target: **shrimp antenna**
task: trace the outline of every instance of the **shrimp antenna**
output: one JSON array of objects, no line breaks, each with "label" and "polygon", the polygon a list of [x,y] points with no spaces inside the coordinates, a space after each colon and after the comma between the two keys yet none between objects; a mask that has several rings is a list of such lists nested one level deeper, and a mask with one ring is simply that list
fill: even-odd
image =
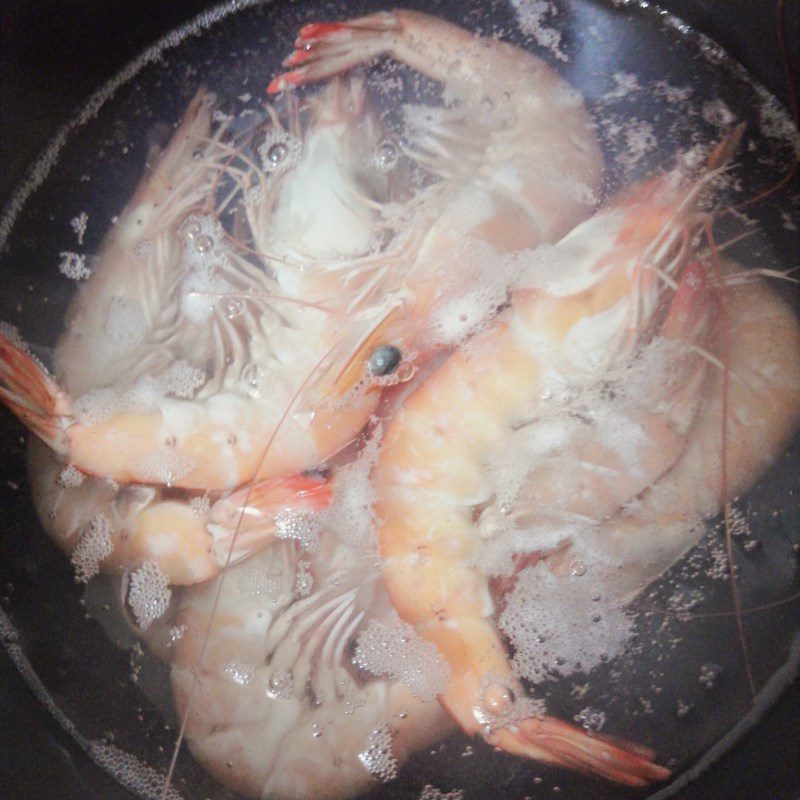
[{"label": "shrimp antenna", "polygon": [[721,483],[720,492],[723,502],[723,520],[732,597],[739,640],[752,699],[755,701],[757,691],[744,627],[733,546],[733,538],[731,530],[730,505],[727,501],[728,489],[728,461],[727,457],[730,362],[729,321],[727,301],[722,267],[716,247],[711,220],[707,220],[705,226],[705,234],[709,242],[714,270],[719,287],[719,311],[723,330],[722,343],[722,359],[724,367],[722,375],[721,446]]}]

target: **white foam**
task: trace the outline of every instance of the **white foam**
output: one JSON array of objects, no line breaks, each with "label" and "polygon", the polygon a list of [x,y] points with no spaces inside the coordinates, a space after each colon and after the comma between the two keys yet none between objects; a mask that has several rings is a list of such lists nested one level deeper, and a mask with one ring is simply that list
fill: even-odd
[{"label": "white foam", "polygon": [[424,641],[413,627],[401,621],[385,622],[373,618],[359,635],[353,660],[356,665],[379,677],[387,676],[402,683],[420,700],[431,701],[446,688],[451,676],[449,664],[443,660],[434,644]]},{"label": "white foam", "polygon": [[569,675],[576,671],[588,672],[603,661],[621,653],[632,631],[632,621],[620,605],[603,599],[605,581],[613,582],[613,576],[585,557],[587,568],[584,574],[555,577],[545,562],[541,562],[520,572],[515,587],[506,597],[507,604],[498,621],[499,627],[505,632],[515,649],[513,664],[519,675],[533,682],[539,682],[552,674]]},{"label": "white foam", "polygon": [[85,475],[73,465],[70,464],[64,467],[59,474],[57,480],[60,485],[66,488],[75,488],[81,485],[85,479]]},{"label": "white foam", "polygon": [[109,303],[104,324],[104,332],[119,352],[128,352],[141,342],[146,333],[146,320],[140,303],[132,297],[114,296]]},{"label": "white foam", "polygon": [[167,577],[154,562],[145,562],[142,566],[130,573],[127,596],[127,603],[138,625],[142,630],[146,630],[155,621],[165,614],[169,606],[172,594]]},{"label": "white foam", "polygon": [[464,790],[454,790],[447,792],[445,792],[427,783],[423,788],[418,800],[463,800],[464,796]]},{"label": "white foam", "polygon": [[86,265],[86,255],[68,251],[63,251],[59,254],[60,260],[58,267],[59,271],[68,278],[72,280],[78,281],[87,279],[91,275],[91,271]]},{"label": "white foam", "polygon": [[547,23],[558,14],[558,7],[549,0],[510,0],[515,9],[519,26],[523,33],[533,38],[538,45],[548,50],[558,59],[567,62],[568,58],[561,48],[561,33]]},{"label": "white foam", "polygon": [[382,431],[378,427],[353,462],[338,469],[334,499],[325,515],[326,527],[336,536],[355,550],[369,556],[376,556],[378,548],[373,507],[375,498],[373,485],[370,475],[378,456]]},{"label": "white foam", "polygon": [[367,771],[378,780],[385,783],[397,778],[399,765],[392,752],[392,739],[387,725],[385,724],[379,728],[372,731],[368,736],[365,743],[365,749],[358,754],[359,759]]},{"label": "white foam", "polygon": [[82,212],[78,215],[70,220],[70,226],[75,234],[79,246],[83,245],[83,242],[87,227],[89,217],[86,212]]},{"label": "white foam", "polygon": [[102,513],[97,513],[81,533],[77,543],[71,554],[70,560],[75,571],[75,580],[79,583],[86,583],[99,573],[101,562],[112,554],[114,547],[111,537],[112,529],[110,522]]},{"label": "white foam", "polygon": [[298,542],[301,547],[308,552],[315,552],[319,550],[320,542],[319,538],[322,527],[322,515],[290,509],[279,512],[275,517],[276,535],[277,539],[292,539]]},{"label": "white foam", "polygon": [[101,388],[91,390],[75,400],[73,406],[73,412],[77,420],[83,425],[90,426],[108,420],[120,406],[120,395],[112,389]]}]

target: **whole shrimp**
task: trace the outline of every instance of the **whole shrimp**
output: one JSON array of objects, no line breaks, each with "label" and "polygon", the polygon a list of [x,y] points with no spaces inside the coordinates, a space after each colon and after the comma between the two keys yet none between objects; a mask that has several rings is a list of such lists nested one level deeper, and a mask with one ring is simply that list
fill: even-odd
[{"label": "whole shrimp", "polygon": [[421,698],[399,680],[372,675],[354,666],[351,653],[360,633],[372,621],[399,624],[382,586],[376,563],[331,535],[324,536],[319,552],[310,555],[302,573],[303,585],[298,586],[301,562],[293,542],[279,542],[226,572],[220,598],[216,600],[219,579],[185,589],[173,621],[181,637],[164,650],[172,663],[171,679],[177,714],[187,720],[186,736],[193,755],[218,781],[247,796],[286,800],[312,797],[327,800],[356,796],[382,780],[389,780],[409,754],[443,737],[452,725],[433,696]]},{"label": "whole shrimp", "polygon": [[[261,147],[275,140],[287,164],[266,155],[262,169],[245,155],[246,166],[231,166],[239,151],[218,132],[209,134],[213,98],[203,93],[192,103],[174,137],[108,235],[93,274],[70,308],[65,332],[55,352],[57,384],[13,337],[1,336],[2,400],[63,459],[84,473],[126,483],[160,484],[213,491],[235,488],[247,480],[284,475],[322,462],[363,428],[372,410],[370,397],[325,405],[326,396],[347,394],[330,365],[361,341],[370,316],[343,282],[337,295],[314,285],[314,259],[353,258],[374,247],[372,227],[389,180],[376,169],[368,175],[351,151],[379,137],[379,126],[363,106],[359,81],[337,82],[308,104],[309,127],[302,143],[272,118]],[[304,256],[302,265],[240,246],[217,221],[214,194],[223,178],[233,185],[233,193],[244,191],[246,181],[257,180],[260,193],[248,195],[241,225],[254,224],[251,242],[269,241]],[[339,219],[336,228],[318,228],[298,242],[286,241],[298,233],[286,220],[308,214]],[[310,181],[305,158],[315,164],[321,159],[338,164]],[[302,180],[310,203],[299,207],[297,180]],[[293,272],[303,272],[302,281],[288,279]],[[312,302],[325,295],[326,304]]]},{"label": "whole shrimp", "polygon": [[[97,267],[70,307],[66,330],[55,351],[57,385],[9,328],[0,331],[0,397],[48,446],[32,445],[31,476],[36,504],[47,531],[71,553],[85,532],[91,545],[99,522],[106,538],[93,548],[107,569],[132,568],[146,560],[157,564],[171,584],[204,580],[272,538],[274,526],[252,527],[247,536],[236,533],[237,521],[219,490],[232,489],[254,475],[283,476],[290,482],[269,478],[250,497],[251,508],[263,499],[266,518],[271,518],[290,484],[303,495],[306,479],[293,471],[318,464],[357,434],[371,414],[378,394],[324,404],[338,378],[324,363],[337,349],[358,346],[362,328],[371,329],[369,308],[358,318],[357,275],[323,306],[313,299],[330,294],[326,272],[315,285],[314,259],[351,258],[371,246],[378,199],[392,197],[393,176],[363,168],[353,152],[373,146],[382,134],[374,115],[364,108],[363,84],[357,80],[335,82],[303,110],[308,119],[304,143],[297,108],[291,108],[286,129],[274,110],[258,139],[265,163],[260,167],[233,145],[223,128],[210,135],[213,97],[201,91],[106,240]],[[236,226],[250,230],[252,243],[264,241],[304,264],[237,245],[215,219],[215,186],[225,179],[240,193],[255,186],[259,192],[246,198]],[[316,216],[336,215],[338,226],[303,236],[298,227],[309,210]],[[310,382],[320,403],[293,404]],[[169,490],[174,486],[198,487],[201,492],[181,499]],[[359,177],[368,183],[370,197],[357,197]],[[321,159],[338,165],[334,171],[312,169]],[[379,376],[394,368],[383,361],[369,373]],[[294,183],[301,182],[310,200],[303,206]]]},{"label": "whole shrimp", "polygon": [[[602,160],[593,125],[580,96],[538,57],[507,43],[475,35],[455,25],[420,12],[399,9],[341,22],[310,23],[301,28],[293,53],[283,62],[290,70],[272,80],[267,92],[275,93],[338,75],[378,56],[390,56],[443,85],[446,106],[405,106],[406,129],[399,146],[404,154],[438,179],[432,186],[434,214],[426,203],[411,220],[413,230],[391,242],[381,257],[395,263],[405,285],[399,308],[377,327],[370,342],[390,343],[404,353],[413,347],[408,338],[408,315],[431,325],[447,299],[465,295],[465,286],[475,289],[492,276],[497,254],[510,253],[557,240],[590,212],[601,182]],[[445,343],[453,345],[464,331],[445,333]],[[505,294],[485,313],[487,318],[506,298]],[[487,267],[486,247],[493,256]]]},{"label": "whole shrimp", "polygon": [[[645,183],[624,194],[574,230],[540,258],[534,258],[526,278],[491,326],[454,354],[408,398],[389,425],[374,475],[381,555],[387,589],[397,612],[440,650],[452,668],[452,680],[439,699],[466,732],[481,733],[490,744],[516,754],[593,773],[630,785],[643,785],[669,776],[646,749],[589,735],[563,722],[535,714],[513,672],[494,621],[495,608],[486,575],[480,567],[479,509],[490,502],[493,489],[487,466],[493,455],[514,446],[515,433],[536,420],[550,389],[579,389],[619,371],[656,335],[675,340],[673,369],[681,376],[689,376],[694,392],[701,384],[704,360],[694,357],[703,333],[713,329],[718,307],[713,296],[704,291],[691,245],[692,233],[703,222],[694,209],[714,173],[711,167],[699,180],[686,185],[677,171]],[[639,456],[636,437],[628,457],[632,485],[644,488],[679,459],[694,415],[690,401],[686,412],[666,413],[667,425],[659,424],[656,405]],[[609,514],[638,491],[616,480],[607,480]],[[735,135],[711,156],[710,167],[725,163],[736,143]],[[678,405],[688,404],[680,377],[675,386]],[[667,456],[652,458],[664,433]],[[669,409],[669,395],[659,401]]]}]

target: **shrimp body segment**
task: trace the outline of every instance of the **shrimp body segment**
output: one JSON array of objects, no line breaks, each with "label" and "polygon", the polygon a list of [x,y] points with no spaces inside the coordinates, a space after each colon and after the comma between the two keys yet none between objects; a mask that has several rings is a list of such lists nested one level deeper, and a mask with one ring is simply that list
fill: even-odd
[{"label": "shrimp body segment", "polygon": [[[491,501],[493,490],[486,466],[492,456],[513,444],[515,431],[535,422],[549,387],[580,389],[624,367],[641,346],[656,335],[679,339],[674,354],[676,368],[702,379],[702,361],[690,358],[696,337],[709,330],[717,313],[713,297],[681,279],[694,271],[689,243],[696,199],[708,177],[687,186],[671,174],[652,180],[610,204],[530,264],[525,287],[513,293],[511,306],[498,315],[492,326],[455,353],[406,401],[388,427],[375,474],[380,547],[388,591],[399,614],[440,650],[452,668],[453,678],[440,700],[467,732],[482,732],[488,742],[515,753],[599,774],[623,783],[641,785],[667,777],[669,771],[652,763],[652,754],[634,746],[610,742],[533,713],[513,672],[493,619],[495,607],[478,560],[480,539],[475,510]],[[680,455],[693,412],[692,402],[678,390],[678,402],[691,406],[665,426],[652,425],[655,438],[646,437],[640,463],[649,483]],[[609,510],[629,499],[624,488],[609,484]],[[671,456],[646,463],[665,435]]]}]

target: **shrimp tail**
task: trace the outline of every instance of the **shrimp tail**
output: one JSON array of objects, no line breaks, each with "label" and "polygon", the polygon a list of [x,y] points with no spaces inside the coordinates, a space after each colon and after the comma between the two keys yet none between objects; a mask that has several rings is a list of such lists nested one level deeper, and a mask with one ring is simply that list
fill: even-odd
[{"label": "shrimp tail", "polygon": [[212,523],[243,532],[266,527],[273,529],[282,514],[315,513],[326,509],[330,504],[332,496],[331,480],[317,472],[303,472],[292,475],[265,480],[243,488],[216,502],[211,508],[210,519]]},{"label": "shrimp tail", "polygon": [[63,455],[68,452],[68,437],[66,429],[71,422],[72,406],[70,398],[57,384],[44,367],[27,349],[22,342],[15,337],[0,332],[0,399],[21,422],[54,450]]},{"label": "shrimp tail", "polygon": [[535,717],[523,721],[511,727],[500,729],[486,738],[488,742],[508,752],[592,774],[623,784],[636,787],[646,786],[653,782],[666,780],[671,774],[669,770],[653,762],[654,751],[626,741],[606,736],[590,735],[577,727],[552,717]]},{"label": "shrimp tail", "polygon": [[290,533],[292,529],[304,515],[312,515],[328,508],[332,498],[332,483],[329,477],[317,472],[305,472],[292,475],[265,480],[243,488],[216,502],[210,509],[208,528],[214,539],[213,551],[219,566],[224,567],[239,562],[272,543],[276,537],[280,538],[284,532]]}]

